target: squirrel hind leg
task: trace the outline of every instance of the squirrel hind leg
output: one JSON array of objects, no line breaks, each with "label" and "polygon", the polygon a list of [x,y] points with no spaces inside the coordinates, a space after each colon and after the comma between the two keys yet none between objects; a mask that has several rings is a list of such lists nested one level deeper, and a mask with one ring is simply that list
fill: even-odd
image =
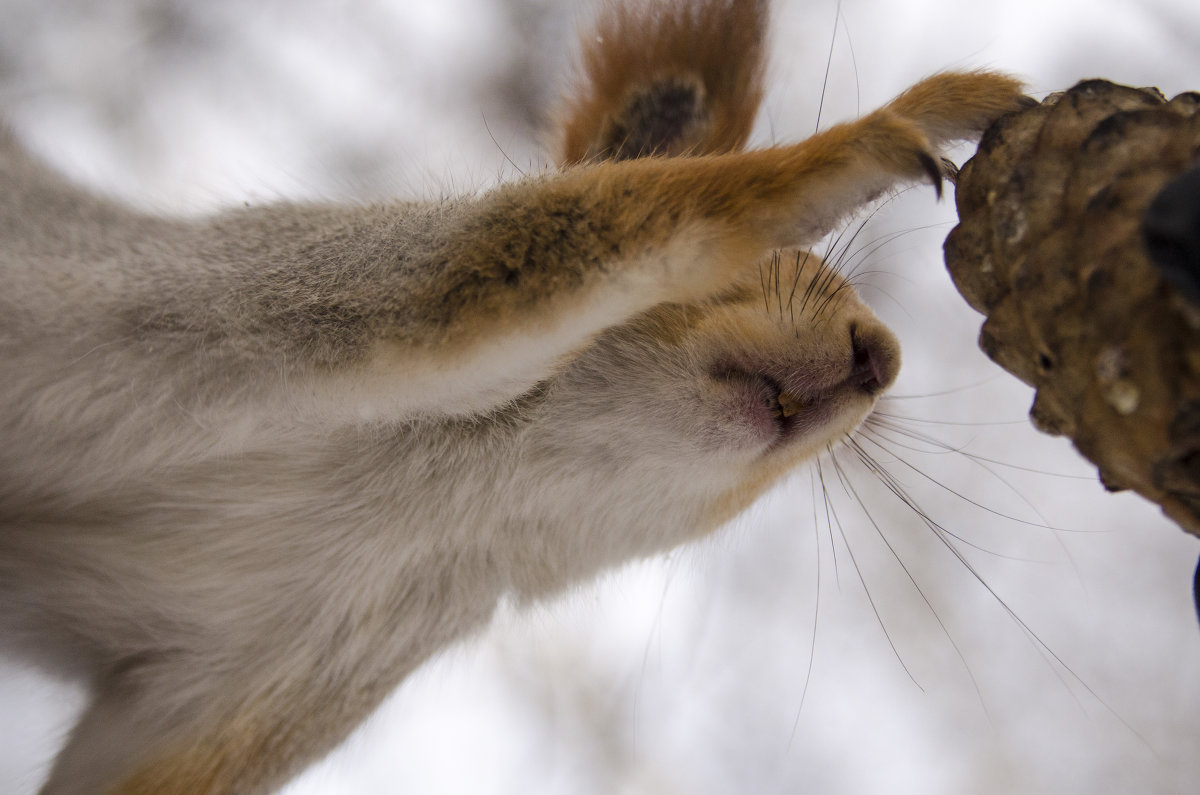
[{"label": "squirrel hind leg", "polygon": [[662,78],[640,86],[629,94],[622,106],[605,119],[604,127],[593,143],[590,159],[624,160],[653,155],[680,155],[698,148],[697,144],[705,140],[711,127],[712,117],[706,102],[707,98],[704,83],[693,75]]},{"label": "squirrel hind leg", "polygon": [[561,137],[559,162],[564,166],[605,159],[620,160],[652,155],[704,154],[737,151],[745,145],[761,103],[768,7],[766,0],[693,0],[663,7],[629,0],[606,9],[592,34],[582,38],[582,74],[573,96],[567,100],[558,125]]}]

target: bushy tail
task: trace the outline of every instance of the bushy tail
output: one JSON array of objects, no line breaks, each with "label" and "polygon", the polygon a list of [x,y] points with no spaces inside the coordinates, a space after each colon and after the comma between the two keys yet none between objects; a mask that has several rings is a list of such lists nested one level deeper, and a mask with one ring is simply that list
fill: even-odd
[{"label": "bushy tail", "polygon": [[768,0],[680,0],[654,3],[643,0],[626,0],[605,8],[593,33],[582,40],[582,77],[573,97],[569,98],[560,125],[562,138],[559,161],[563,166],[604,159],[622,160],[649,155],[705,154],[734,151],[743,147],[752,127],[761,99]]}]

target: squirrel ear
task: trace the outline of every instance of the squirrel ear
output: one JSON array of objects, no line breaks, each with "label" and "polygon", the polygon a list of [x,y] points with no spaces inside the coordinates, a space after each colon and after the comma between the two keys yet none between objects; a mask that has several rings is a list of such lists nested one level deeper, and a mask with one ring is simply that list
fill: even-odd
[{"label": "squirrel ear", "polygon": [[657,5],[629,0],[605,9],[593,33],[582,38],[582,74],[573,96],[567,99],[559,124],[561,138],[559,162],[562,166],[605,159],[620,160],[652,155],[679,155],[729,152],[741,149],[749,135],[761,101],[768,0],[705,0]]}]

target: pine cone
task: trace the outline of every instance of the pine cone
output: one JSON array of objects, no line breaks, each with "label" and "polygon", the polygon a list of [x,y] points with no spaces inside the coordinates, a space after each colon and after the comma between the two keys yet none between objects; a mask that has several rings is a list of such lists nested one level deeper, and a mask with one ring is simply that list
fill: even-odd
[{"label": "pine cone", "polygon": [[1168,101],[1155,89],[1138,89],[1090,79],[1031,108],[1002,118],[987,131],[976,155],[959,172],[956,195],[960,222],[944,244],[947,265],[959,291],[973,307],[986,315],[979,344],[993,360],[1038,390],[1030,415],[1036,427],[1048,433],[1070,436],[1081,453],[1098,466],[1102,482],[1111,489],[1132,489],[1155,502],[1187,531],[1200,536],[1200,305],[1171,283],[1148,255],[1142,229],[1146,210],[1165,186],[1195,163],[1200,152],[1200,93],[1186,93]]}]

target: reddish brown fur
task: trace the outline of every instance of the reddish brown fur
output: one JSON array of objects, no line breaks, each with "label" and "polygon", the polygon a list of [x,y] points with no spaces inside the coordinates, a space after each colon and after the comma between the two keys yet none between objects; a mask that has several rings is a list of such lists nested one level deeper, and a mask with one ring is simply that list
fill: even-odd
[{"label": "reddish brown fur", "polygon": [[566,166],[604,155],[602,142],[614,119],[625,111],[631,93],[653,80],[670,79],[698,82],[703,88],[709,119],[703,130],[660,154],[705,154],[735,151],[743,147],[754,123],[761,97],[768,7],[766,0],[704,0],[700,2],[665,5],[623,5],[606,10],[593,34],[582,39],[583,78],[569,101],[561,126],[563,133],[560,162]]}]

